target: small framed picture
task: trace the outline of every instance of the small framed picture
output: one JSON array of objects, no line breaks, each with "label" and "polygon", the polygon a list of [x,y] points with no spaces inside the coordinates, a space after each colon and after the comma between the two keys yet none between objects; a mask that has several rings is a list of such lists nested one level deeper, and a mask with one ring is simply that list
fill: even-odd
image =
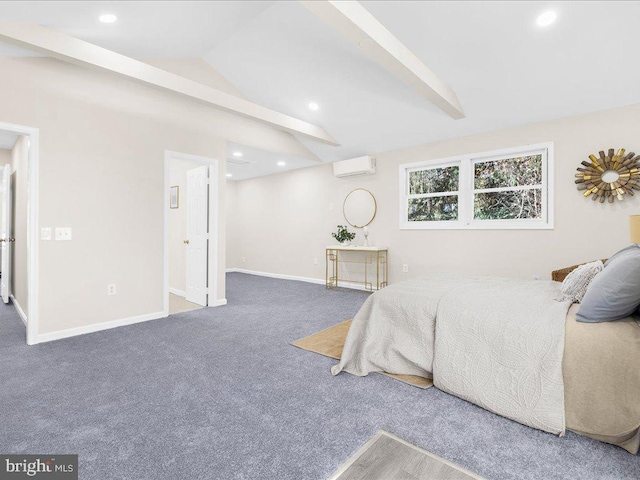
[{"label": "small framed picture", "polygon": [[175,209],[179,208],[179,186],[175,185],[177,186],[171,186],[170,189],[170,207],[171,209]]}]

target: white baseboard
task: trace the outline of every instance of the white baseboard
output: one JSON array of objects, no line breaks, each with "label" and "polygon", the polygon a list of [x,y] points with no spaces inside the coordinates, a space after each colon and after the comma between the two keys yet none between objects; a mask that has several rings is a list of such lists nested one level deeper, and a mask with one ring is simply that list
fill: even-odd
[{"label": "white baseboard", "polygon": [[281,274],[272,273],[255,271],[245,269],[235,268],[233,269],[227,269],[227,272],[234,272],[267,277],[288,280],[300,281],[309,283],[320,284],[325,284],[325,279],[317,279],[309,277],[304,277]]},{"label": "white baseboard", "polygon": [[170,287],[169,290],[169,292],[178,296],[185,297],[186,297],[186,292],[181,290],[180,290]]},{"label": "white baseboard", "polygon": [[209,307],[213,307],[222,306],[227,304],[227,298],[223,299],[214,300],[208,304]]},{"label": "white baseboard", "polygon": [[9,296],[15,308],[22,320],[26,327],[28,321],[26,315],[21,307],[19,303],[16,299],[13,294],[10,294]]},{"label": "white baseboard", "polygon": [[62,330],[44,334],[39,334],[37,338],[37,343],[47,342],[75,336],[81,335],[133,324],[144,322],[161,318],[166,318],[163,312],[152,313],[136,316],[84,326]]},{"label": "white baseboard", "polygon": [[[308,277],[304,277],[289,275],[264,272],[236,268],[226,269],[226,273],[234,273],[234,272],[267,277],[288,280],[299,281],[316,284],[326,285],[325,279],[320,279]],[[350,282],[340,281],[339,287],[365,291],[370,291],[363,286],[365,285]]]},{"label": "white baseboard", "polygon": [[[220,306],[228,304],[226,299],[217,299],[219,300],[213,300],[205,306],[212,307]],[[186,292],[173,288],[169,287],[169,292],[178,296],[186,298]]]},{"label": "white baseboard", "polygon": [[[368,292],[374,292],[378,290],[376,289],[370,290],[364,287],[364,285],[360,284],[342,281],[340,281],[338,286],[341,288],[346,288],[363,291]],[[324,285],[324,280],[323,283]]]}]

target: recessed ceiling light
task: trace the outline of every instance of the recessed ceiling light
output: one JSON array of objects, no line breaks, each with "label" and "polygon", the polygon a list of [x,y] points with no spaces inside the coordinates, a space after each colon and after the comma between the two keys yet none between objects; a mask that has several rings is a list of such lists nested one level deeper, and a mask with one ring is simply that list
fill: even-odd
[{"label": "recessed ceiling light", "polygon": [[242,152],[236,151],[237,152],[233,152],[233,156],[236,157],[241,157],[243,156]]},{"label": "recessed ceiling light", "polygon": [[556,20],[557,16],[555,12],[551,11],[547,11],[538,16],[537,20],[537,24],[542,27],[547,26],[551,24]]},{"label": "recessed ceiling light", "polygon": [[117,16],[113,14],[102,14],[104,15],[100,15],[99,20],[100,22],[105,23],[113,23],[117,21]]},{"label": "recessed ceiling light", "polygon": [[282,161],[278,161],[277,164],[278,166],[282,167],[286,166],[286,162],[281,160]]},{"label": "recessed ceiling light", "polygon": [[226,177],[229,178],[231,178],[233,175],[230,173],[226,173]]},{"label": "recessed ceiling light", "polygon": [[308,106],[310,110],[317,111],[319,109],[319,105],[316,103],[314,102],[310,102]]}]

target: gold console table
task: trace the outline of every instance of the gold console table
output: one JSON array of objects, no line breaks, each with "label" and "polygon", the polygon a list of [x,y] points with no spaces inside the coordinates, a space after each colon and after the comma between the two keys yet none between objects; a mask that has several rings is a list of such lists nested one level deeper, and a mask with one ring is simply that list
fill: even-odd
[{"label": "gold console table", "polygon": [[[355,283],[363,284],[365,289],[370,291],[379,290],[387,285],[387,277],[388,273],[387,262],[388,251],[386,247],[366,247],[344,246],[338,245],[326,247],[326,288],[337,288],[340,280]],[[358,281],[339,278],[339,263],[351,263],[364,265],[364,281]],[[375,284],[372,280],[375,273]],[[371,281],[368,280],[371,275]],[[353,256],[354,258],[348,259]]]}]

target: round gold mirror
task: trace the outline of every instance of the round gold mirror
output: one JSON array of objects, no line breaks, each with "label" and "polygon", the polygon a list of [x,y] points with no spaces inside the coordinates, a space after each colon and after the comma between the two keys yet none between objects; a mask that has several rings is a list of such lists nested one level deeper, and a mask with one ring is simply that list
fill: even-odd
[{"label": "round gold mirror", "polygon": [[344,216],[347,222],[353,227],[360,228],[367,226],[372,222],[376,214],[377,206],[374,196],[366,189],[359,188],[350,192],[345,199],[343,207]]},{"label": "round gold mirror", "polygon": [[612,203],[616,198],[620,201],[624,200],[624,195],[633,195],[633,190],[640,190],[640,155],[636,156],[634,152],[625,155],[625,149],[620,149],[616,154],[614,149],[609,149],[606,155],[604,151],[599,151],[599,158],[594,155],[589,156],[590,162],[584,161],[576,174],[576,182],[578,190],[583,190],[585,197],[592,196],[593,201],[598,200],[602,203],[606,201]]}]

